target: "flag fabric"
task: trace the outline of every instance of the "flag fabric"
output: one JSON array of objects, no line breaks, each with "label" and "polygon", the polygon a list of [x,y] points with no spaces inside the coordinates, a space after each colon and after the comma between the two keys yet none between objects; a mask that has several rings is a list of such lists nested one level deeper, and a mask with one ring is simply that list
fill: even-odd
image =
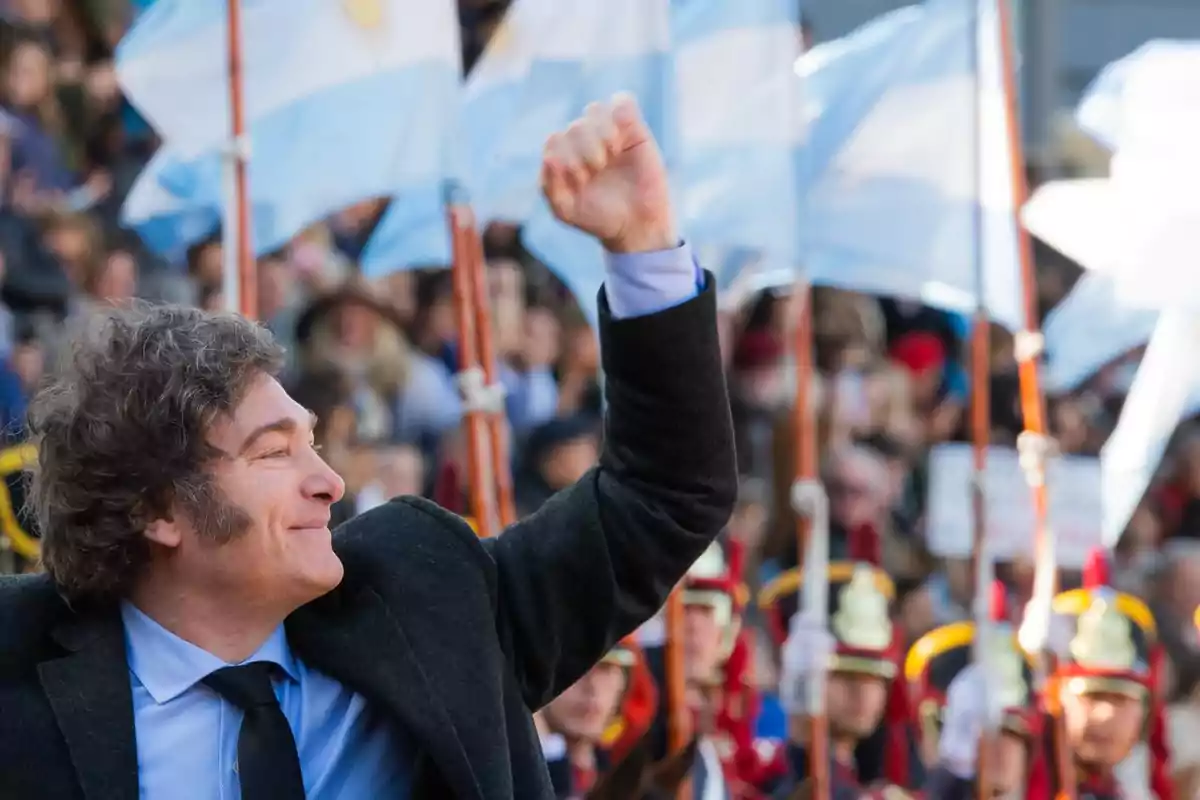
[{"label": "flag fabric", "polygon": [[1149,342],[1115,428],[1101,452],[1103,540],[1114,547],[1146,490],[1178,423],[1200,405],[1200,364],[1193,355],[1200,344],[1200,285],[1191,266],[1200,251],[1200,217],[1186,188],[1200,180],[1200,163],[1191,146],[1200,132],[1200,112],[1194,108],[1200,96],[1200,50],[1184,43],[1156,42],[1107,67],[1087,91],[1076,113],[1081,128],[1114,152],[1108,179],[1057,182],[1043,187],[1023,210],[1028,229],[1091,271],[1047,321],[1046,333],[1052,368],[1066,386],[1083,379],[1108,360],[1143,343],[1150,328]]},{"label": "flag fabric", "polygon": [[[570,64],[579,57],[570,55],[600,10],[594,2],[547,0],[520,0],[512,5],[466,80],[461,95],[460,133],[463,143],[464,171],[462,188],[481,224],[496,219],[519,222],[529,217],[537,201],[542,146],[547,136],[572,120],[573,95],[555,91],[554,64]],[[448,229],[434,218],[444,214],[441,200],[426,191],[400,192],[396,195],[362,254],[361,267],[368,277],[431,263],[450,264],[451,252]],[[425,206],[422,201],[438,199],[437,208]]]},{"label": "flag fabric", "polygon": [[[604,99],[616,89],[633,90],[660,145],[672,176],[672,190],[682,235],[696,246],[720,253],[719,288],[727,288],[740,273],[737,267],[764,258],[794,267],[798,256],[796,162],[803,129],[794,64],[799,52],[797,0],[748,0],[737,3],[701,2],[660,4],[639,3],[628,10],[661,36],[646,36],[643,56],[632,61],[601,61],[589,55],[581,59],[573,117],[590,100]],[[597,244],[555,222],[544,203],[538,202],[522,236],[527,247],[560,275],[587,309],[603,278],[602,255]]]},{"label": "flag fabric", "polygon": [[1033,193],[1021,211],[1022,222],[1029,232],[1087,270],[1106,274],[1113,282],[1122,267],[1123,254],[1127,250],[1123,208],[1118,189],[1109,178],[1056,180],[1045,184]]},{"label": "flag fabric", "polygon": [[446,204],[448,187],[440,181],[403,189],[392,198],[386,212],[373,232],[359,259],[360,270],[366,278],[375,278],[403,269],[447,267],[452,261],[451,238]]},{"label": "flag fabric", "polygon": [[[557,225],[540,198],[539,179],[544,140],[579,116],[588,102],[606,99],[620,89],[635,93],[644,110],[662,107],[661,65],[669,40],[669,0],[519,0],[513,4],[465,84],[461,120],[466,162],[463,186],[481,225],[494,219],[522,223],[536,218],[534,236],[548,264],[570,263],[564,282],[579,281],[581,258],[600,259],[593,242]],[[363,270],[372,275],[417,265],[420,261],[406,247],[410,241],[429,241],[433,236],[419,222],[430,214],[410,203],[389,208],[363,255]],[[593,307],[591,283],[570,286],[581,295],[583,307]],[[443,263],[451,260],[447,236]],[[420,229],[423,235],[403,234]],[[549,235],[539,235],[544,226]]]},{"label": "flag fabric", "polygon": [[[448,0],[243,0],[244,111],[250,147],[249,184],[256,251],[277,248],[304,227],[337,210],[365,198],[390,195],[406,187],[432,186],[462,169],[457,140],[461,59],[456,5]],[[128,99],[165,140],[162,151],[138,180],[155,184],[167,193],[142,189],[122,213],[126,224],[140,231],[154,222],[165,226],[180,209],[218,212],[225,205],[224,152],[230,136],[227,65],[227,4],[222,0],[160,0],[139,18],[117,49],[117,74]]]},{"label": "flag fabric", "polygon": [[[606,99],[617,91],[630,91],[637,99],[671,169],[682,235],[695,244],[720,253],[719,283],[724,286],[738,274],[736,265],[767,258],[794,268],[797,253],[796,149],[802,129],[793,65],[798,54],[798,0],[756,0],[740,3],[622,0],[617,3],[592,0],[522,0],[514,4],[496,36],[468,80],[464,95],[464,137],[470,153],[466,186],[478,219],[524,222],[524,245],[555,270],[588,310],[603,278],[602,253],[594,240],[558,224],[539,195],[538,179],[544,139],[579,116],[589,102]],[[415,263],[397,232],[418,226],[413,205],[392,207],[383,219],[364,256],[364,271],[375,274]]]},{"label": "flag fabric", "polygon": [[1075,113],[1075,121],[1080,129],[1111,152],[1120,149],[1128,110],[1123,107],[1123,98],[1131,75],[1148,64],[1170,64],[1173,70],[1186,61],[1191,61],[1200,56],[1200,42],[1187,40],[1153,40],[1141,46],[1125,57],[1106,65],[1084,91]]},{"label": "flag fabric", "polygon": [[1191,265],[1200,249],[1200,213],[1195,206],[1190,188],[1200,181],[1200,159],[1193,146],[1200,133],[1200,48],[1196,43],[1164,42],[1151,44],[1105,69],[1085,96],[1077,113],[1083,126],[1100,141],[1114,148],[1109,178],[1052,182],[1038,189],[1022,212],[1027,229],[1086,268],[1110,274],[1123,304],[1148,309],[1188,306],[1200,312],[1200,279]]},{"label": "flag fabric", "polygon": [[185,257],[187,248],[215,232],[220,225],[221,217],[219,209],[212,206],[194,206],[165,188],[157,178],[171,156],[161,148],[151,159],[131,188],[122,208],[121,219],[122,224],[137,231],[141,239],[151,250],[178,262]]},{"label": "flag fabric", "polygon": [[[549,37],[558,43],[554,53],[546,55],[534,65],[522,108],[549,110],[563,115],[555,128],[565,126],[593,101],[606,100],[619,91],[629,92],[636,98],[647,123],[670,162],[670,83],[671,3],[667,0],[572,0],[576,15],[571,23],[556,27]],[[594,239],[558,222],[539,194],[522,230],[522,242],[528,250],[555,272],[579,302],[581,308],[595,323],[596,297],[604,278],[602,246]],[[525,179],[538,180],[536,170]],[[548,124],[553,114],[548,114],[542,119]]]},{"label": "flag fabric", "polygon": [[880,17],[843,39],[816,47],[799,60],[808,129],[801,165],[801,253],[813,283],[872,293],[905,297],[956,312],[972,313],[980,294],[975,265],[982,260],[983,298],[993,319],[1011,329],[1024,328],[1011,162],[996,0],[930,0]]},{"label": "flag fabric", "polygon": [[[800,10],[798,0],[743,0],[737,3],[702,2],[676,3],[672,10],[672,43],[677,124],[667,144],[673,168],[677,171],[679,215],[685,236],[695,245],[728,248],[732,255],[748,251],[795,266],[799,259],[797,165],[804,130],[801,85],[793,69],[801,50],[797,30]],[[736,279],[739,271],[722,269],[719,284]]]},{"label": "flag fabric", "polygon": [[1149,309],[1131,307],[1121,301],[1113,277],[1097,272],[1086,272],[1077,282],[1070,292],[1047,316],[1043,324],[1047,356],[1045,379],[1046,392],[1064,393],[1073,391],[1106,365],[1148,342],[1159,319],[1159,312]]},{"label": "flag fabric", "polygon": [[1189,311],[1167,310],[1161,314],[1122,410],[1118,424],[1101,451],[1103,542],[1108,547],[1115,546],[1150,482],[1176,427],[1190,409],[1196,408],[1200,393],[1200,360],[1195,357],[1200,344],[1200,316]]},{"label": "flag fabric", "polygon": [[1117,283],[1129,302],[1155,308],[1186,307],[1200,314],[1200,278],[1193,266],[1200,249],[1200,210],[1196,206],[1193,187],[1200,183],[1200,156],[1194,148],[1200,131],[1200,47],[1137,63],[1123,89],[1121,139],[1111,161],[1110,178],[1123,208],[1124,253]]}]

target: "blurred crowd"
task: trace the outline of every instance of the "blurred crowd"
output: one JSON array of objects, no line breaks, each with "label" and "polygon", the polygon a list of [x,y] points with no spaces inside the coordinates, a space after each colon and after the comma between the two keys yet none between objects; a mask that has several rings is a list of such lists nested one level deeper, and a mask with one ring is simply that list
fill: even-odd
[{"label": "blurred crowd", "polygon": [[[184,265],[165,263],[117,224],[122,199],[157,144],[152,133],[122,98],[112,68],[113,49],[142,0],[0,0],[0,419],[9,449],[0,458],[13,509],[20,510],[23,414],[28,398],[63,355],[65,337],[94,309],[138,297],[221,308],[221,243],[215,238],[191,248]],[[466,471],[457,391],[453,292],[444,264],[368,282],[357,274],[356,259],[387,201],[351,207],[258,261],[259,317],[290,349],[286,385],[321,418],[317,438],[349,489],[336,514],[342,520],[398,494],[423,494],[465,514]],[[969,616],[973,581],[970,563],[935,558],[924,544],[927,455],[933,444],[968,440],[969,320],[907,301],[818,288],[814,301],[817,424],[823,477],[831,500],[833,557],[844,554],[848,536],[867,528],[880,539],[883,566],[898,582],[901,623],[910,641],[940,624]],[[598,342],[575,301],[550,272],[521,249],[518,229],[493,225],[484,235],[496,348],[505,387],[517,505],[523,515],[581,476],[598,458],[601,416]],[[742,493],[727,535],[745,548],[742,580],[753,590],[796,562],[796,534],[787,496],[793,476],[794,367],[789,352],[797,299],[789,288],[764,293],[723,317],[723,342],[737,426]],[[1200,598],[1200,431],[1189,422],[1180,429],[1155,482],[1116,549],[1116,581],[1152,604],[1169,651],[1174,726],[1190,731],[1200,679],[1200,645],[1191,618]],[[1095,456],[1114,426],[1140,353],[1113,362],[1071,395],[1048,398],[1051,432],[1061,452]],[[1012,337],[997,327],[991,334],[992,443],[1012,447],[1022,426]],[[1037,246],[1038,305],[1043,315],[1066,295],[1081,270],[1060,255]],[[489,0],[461,0],[466,63],[477,57],[506,5]],[[32,535],[12,513],[3,513],[8,569],[36,568],[14,543]],[[1001,574],[1017,597],[1028,594],[1032,562],[1001,564]],[[763,634],[756,681],[768,697],[775,692],[771,639]],[[1177,768],[1200,763],[1180,733],[1175,739]],[[751,609],[746,624],[762,626]]]}]

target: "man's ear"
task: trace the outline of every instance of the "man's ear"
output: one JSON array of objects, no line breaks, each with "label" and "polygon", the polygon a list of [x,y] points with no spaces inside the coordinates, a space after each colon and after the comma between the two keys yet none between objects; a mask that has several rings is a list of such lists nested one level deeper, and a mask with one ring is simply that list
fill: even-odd
[{"label": "man's ear", "polygon": [[180,546],[182,538],[182,532],[175,520],[160,518],[149,523],[146,527],[144,534],[150,541],[163,547],[174,548]]}]

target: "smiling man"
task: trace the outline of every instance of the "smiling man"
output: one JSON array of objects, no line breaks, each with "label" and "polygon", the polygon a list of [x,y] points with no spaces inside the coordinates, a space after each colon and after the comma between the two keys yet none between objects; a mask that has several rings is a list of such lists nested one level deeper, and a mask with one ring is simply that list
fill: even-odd
[{"label": "smiling man", "polygon": [[542,178],[547,199],[560,219],[601,240],[608,254],[608,277],[599,298],[607,401],[606,438],[598,467],[499,537],[481,542],[461,519],[424,500],[403,497],[368,511],[329,533],[330,508],[343,494],[343,483],[313,447],[311,416],[276,381],[282,351],[263,328],[240,318],[175,307],[113,312],[95,334],[77,342],[73,364],[36,401],[31,420],[41,463],[31,492],[43,537],[44,575],[0,579],[0,797],[113,800],[212,798],[553,798],[532,714],[586,673],[621,638],[650,616],[727,521],[737,491],[731,425],[718,344],[714,289],[674,230],[662,158],[632,100],[599,105],[547,143]]}]

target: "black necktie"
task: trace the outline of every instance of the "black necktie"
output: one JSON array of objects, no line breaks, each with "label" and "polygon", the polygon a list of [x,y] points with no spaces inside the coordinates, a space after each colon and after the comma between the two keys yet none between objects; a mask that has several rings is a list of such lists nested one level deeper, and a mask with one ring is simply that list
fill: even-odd
[{"label": "black necktie", "polygon": [[231,703],[245,712],[238,739],[237,768],[243,800],[304,800],[305,794],[295,739],[272,688],[271,679],[272,664],[268,662],[255,662],[245,665],[223,668],[208,675],[203,682]]}]

